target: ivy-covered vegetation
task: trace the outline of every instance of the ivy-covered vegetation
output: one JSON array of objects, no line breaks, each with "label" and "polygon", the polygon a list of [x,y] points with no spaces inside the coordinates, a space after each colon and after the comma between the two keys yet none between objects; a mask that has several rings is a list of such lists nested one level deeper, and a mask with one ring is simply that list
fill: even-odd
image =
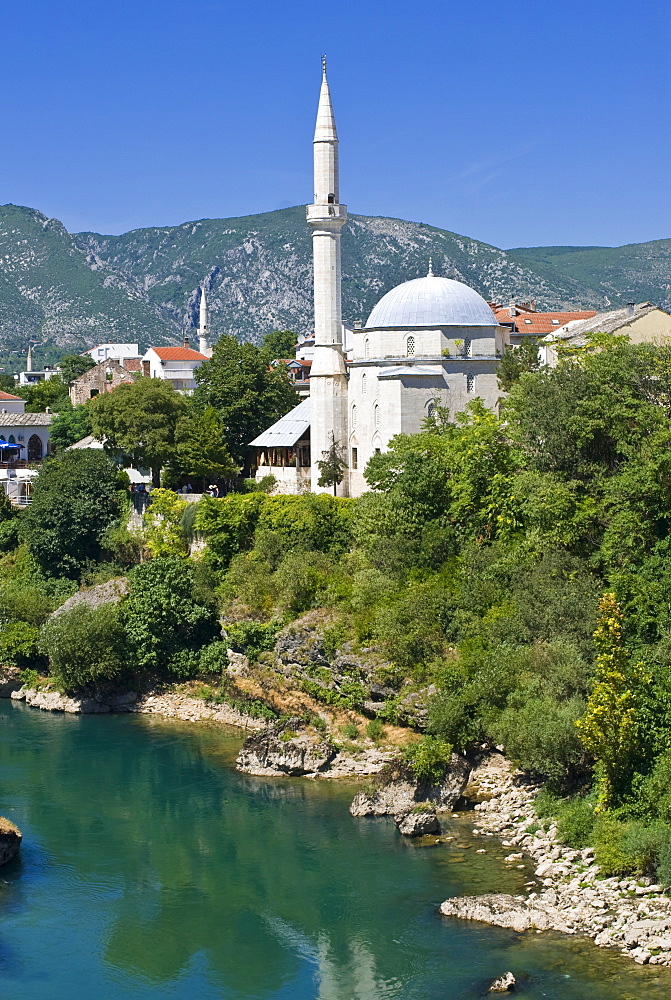
[{"label": "ivy-covered vegetation", "polygon": [[[425,735],[408,752],[405,764],[427,780],[437,775],[452,749],[465,752],[476,745],[504,745],[510,758],[546,782],[538,810],[556,817],[567,842],[579,846],[592,842],[604,871],[650,871],[671,882],[671,526],[671,349],[599,337],[590,347],[563,356],[556,370],[538,369],[524,358],[505,366],[507,394],[498,417],[476,401],[461,415],[438,411],[420,435],[395,437],[388,451],[373,458],[365,473],[372,489],[356,501],[323,495],[273,496],[261,491],[204,499],[196,507],[168,490],[158,491],[141,541],[130,542],[112,465],[99,467],[95,515],[84,461],[58,458],[41,473],[34,506],[17,518],[0,514],[3,576],[0,585],[0,651],[5,662],[49,668],[63,687],[147,675],[175,678],[222,676],[229,648],[264,662],[282,625],[311,609],[324,609],[326,653],[376,651],[387,696],[376,723],[404,721],[399,707],[406,691],[424,692],[429,699]],[[69,611],[43,623],[76,585],[116,573],[130,576],[130,592],[112,611]],[[359,709],[367,699],[360,679],[352,673],[335,691],[313,663],[302,673],[302,689],[335,708]],[[89,677],[79,673],[78,649],[91,648]],[[212,405],[227,400],[230,386],[213,382]],[[113,656],[100,641],[101,631],[113,637]],[[54,508],[66,504],[67,518]]]}]

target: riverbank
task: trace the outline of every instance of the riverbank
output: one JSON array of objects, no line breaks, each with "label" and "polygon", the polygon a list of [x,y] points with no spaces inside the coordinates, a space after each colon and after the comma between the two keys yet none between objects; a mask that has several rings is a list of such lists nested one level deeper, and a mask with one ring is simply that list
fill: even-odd
[{"label": "riverbank", "polygon": [[644,878],[602,878],[591,849],[572,850],[558,842],[556,825],[543,829],[532,806],[539,788],[495,755],[474,771],[466,794],[483,799],[475,805],[473,835],[481,839],[485,851],[488,837],[497,837],[511,852],[506,859],[507,864],[518,864],[526,854],[534,859],[536,879],[528,884],[526,896],[492,894],[447,899],[440,907],[442,915],[481,922],[518,931],[535,930],[553,930],[568,934],[584,934],[601,947],[616,948],[639,964],[671,966],[671,902],[661,887]]}]

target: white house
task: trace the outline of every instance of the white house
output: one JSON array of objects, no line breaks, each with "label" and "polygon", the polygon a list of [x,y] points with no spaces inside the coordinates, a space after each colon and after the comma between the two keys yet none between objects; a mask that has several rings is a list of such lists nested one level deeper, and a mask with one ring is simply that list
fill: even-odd
[{"label": "white house", "polygon": [[202,363],[208,360],[207,356],[190,348],[187,341],[183,347],[153,347],[148,349],[143,358],[143,367],[151,377],[170,381],[175,389],[188,395],[196,388],[195,373]]},{"label": "white house", "polygon": [[137,343],[104,343],[83,352],[83,356],[88,355],[97,363],[109,360],[115,360],[120,363],[125,359],[140,359],[139,346]]},{"label": "white house", "polygon": [[50,425],[54,415],[47,413],[25,413],[26,401],[16,396],[0,391],[0,467],[0,486],[13,503],[23,506],[30,502],[31,482],[37,474],[37,470],[26,468],[27,463],[38,462],[50,452]]}]

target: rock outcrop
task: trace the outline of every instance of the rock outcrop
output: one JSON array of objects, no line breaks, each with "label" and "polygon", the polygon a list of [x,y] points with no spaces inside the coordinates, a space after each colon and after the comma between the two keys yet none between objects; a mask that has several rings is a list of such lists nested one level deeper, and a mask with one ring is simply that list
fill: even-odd
[{"label": "rock outcrop", "polygon": [[12,700],[25,701],[28,705],[47,711],[63,712],[71,714],[105,714],[113,711],[118,712],[127,712],[133,710],[133,706],[137,700],[136,692],[130,692],[102,697],[97,697],[82,695],[75,695],[71,696],[51,690],[23,686],[13,691],[10,696]]},{"label": "rock outcrop", "polygon": [[313,776],[328,769],[337,752],[330,742],[323,740],[314,742],[306,733],[289,737],[291,720],[286,724],[279,724],[267,727],[263,732],[249,736],[236,761],[238,770],[254,775],[274,775]]},{"label": "rock outcrop", "polygon": [[395,818],[398,831],[405,836],[414,837],[437,833],[440,832],[440,824],[435,809],[421,807],[409,813],[403,814]]},{"label": "rock outcrop", "polygon": [[10,698],[14,691],[18,691],[22,686],[22,682],[20,678],[20,669],[13,667],[2,667],[0,670],[0,698]]},{"label": "rock outcrop", "polygon": [[454,753],[441,781],[434,784],[417,781],[409,768],[394,766],[387,780],[371,792],[362,791],[356,795],[350,807],[350,813],[357,817],[390,815],[396,817],[401,817],[412,812],[421,803],[430,803],[438,811],[451,811],[465,788],[470,772],[469,761]]},{"label": "rock outcrop", "polygon": [[108,603],[118,603],[130,590],[130,581],[125,577],[118,577],[86,589],[79,591],[69,598],[57,609],[53,612],[52,617],[70,610],[76,605],[85,604],[93,609]]},{"label": "rock outcrop", "polygon": [[21,845],[22,837],[21,831],[12,823],[4,817],[0,817],[0,865],[4,865],[13,859],[17,854]]},{"label": "rock outcrop", "polygon": [[482,922],[520,932],[532,929],[541,930],[554,930],[566,933],[570,929],[559,910],[551,905],[526,901],[524,897],[516,898],[506,894],[486,894],[481,896],[461,897],[448,900],[441,904],[440,911],[443,915]]},{"label": "rock outcrop", "polygon": [[516,979],[512,972],[508,971],[493,981],[489,988],[489,992],[506,992],[515,988],[516,983]]}]

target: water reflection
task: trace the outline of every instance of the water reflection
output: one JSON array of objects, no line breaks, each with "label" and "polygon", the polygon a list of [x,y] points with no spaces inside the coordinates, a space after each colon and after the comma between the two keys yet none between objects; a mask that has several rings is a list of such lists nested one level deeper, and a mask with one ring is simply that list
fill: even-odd
[{"label": "water reflection", "polygon": [[2,811],[9,812],[23,828],[27,838],[21,865],[5,869],[9,885],[1,887],[0,980],[16,1000],[45,996],[44,981],[51,983],[53,997],[96,995],[101,998],[300,998],[304,1000],[440,1000],[475,997],[506,967],[529,975],[526,997],[553,996],[559,986],[564,1000],[613,1000],[644,983],[650,1000],[671,995],[671,978],[624,966],[620,959],[573,940],[526,937],[437,918],[434,905],[454,892],[517,888],[525,875],[503,872],[491,844],[485,857],[463,849],[464,862],[453,864],[456,848],[423,849],[398,838],[385,821],[355,821],[346,812],[352,789],[303,781],[278,781],[240,776],[229,767],[241,738],[215,729],[181,726],[144,718],[84,718],[52,716],[14,705],[1,705]]}]

